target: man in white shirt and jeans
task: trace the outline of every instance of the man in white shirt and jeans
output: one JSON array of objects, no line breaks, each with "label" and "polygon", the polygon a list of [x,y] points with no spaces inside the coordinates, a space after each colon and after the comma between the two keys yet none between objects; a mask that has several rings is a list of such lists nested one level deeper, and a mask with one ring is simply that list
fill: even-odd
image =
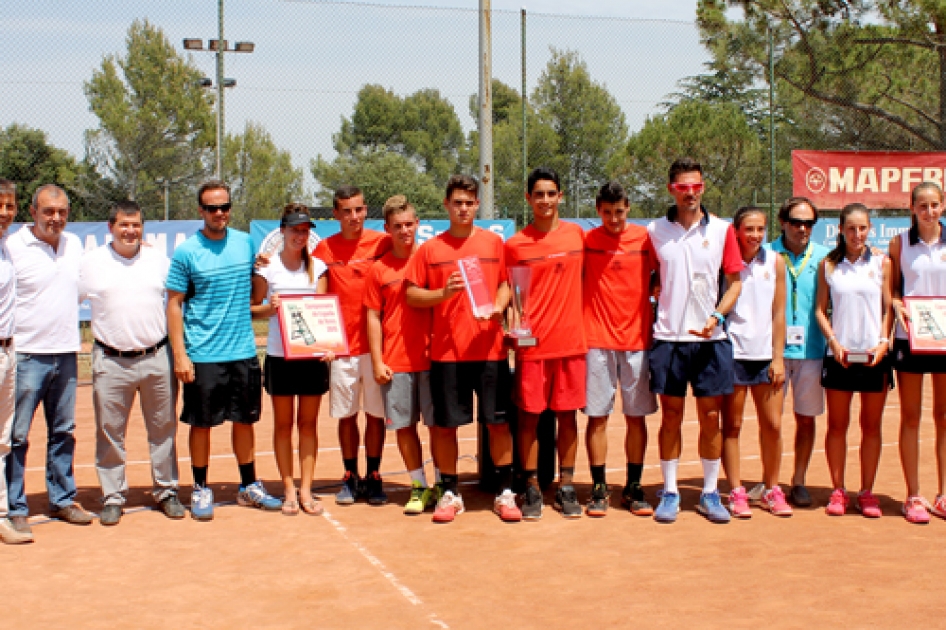
[{"label": "man in white shirt and jeans", "polygon": [[82,260],[79,279],[80,297],[90,299],[92,311],[91,326],[95,341],[92,353],[93,396],[96,424],[96,468],[103,492],[104,507],[100,515],[100,523],[107,526],[119,524],[128,489],[125,472],[126,454],[124,442],[129,418],[136,394],[140,392],[140,402],[149,444],[154,499],[167,517],[178,520],[185,516],[185,509],[178,499],[178,467],[175,440],[177,425],[175,414],[176,384],[168,341],[165,308],[165,283],[170,262],[164,252],[152,247],[142,247],[143,219],[140,207],[134,201],[122,201],[113,206],[108,219],[112,242],[87,253]]},{"label": "man in white shirt and jeans", "polygon": [[42,402],[47,426],[46,482],[51,516],[76,525],[89,525],[94,517],[75,502],[76,488],[73,471],[75,443],[75,403],[77,372],[77,354],[80,349],[78,321],[78,274],[83,249],[79,237],[64,232],[70,209],[70,203],[65,191],[51,183],[37,188],[29,210],[35,223],[19,230],[6,241],[16,274],[16,322],[14,335],[17,362],[15,409],[11,445],[12,457],[8,458],[6,473],[9,489],[10,519],[17,531],[29,532],[25,479],[25,467],[29,432],[35,411]]}]

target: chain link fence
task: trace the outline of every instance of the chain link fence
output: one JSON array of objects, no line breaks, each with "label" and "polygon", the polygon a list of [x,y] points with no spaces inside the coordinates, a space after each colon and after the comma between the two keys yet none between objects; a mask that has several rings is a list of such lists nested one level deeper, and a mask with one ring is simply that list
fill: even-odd
[{"label": "chain link fence", "polygon": [[[777,203],[791,194],[790,151],[797,148],[912,150],[938,148],[943,133],[939,122],[942,47],[893,44],[897,29],[835,20],[824,35],[813,21],[804,36],[772,12],[768,28],[751,15],[736,25],[722,2],[704,1],[694,23],[493,11],[492,28],[496,217],[524,217],[523,168],[549,164],[562,174],[567,216],[594,216],[594,193],[603,180],[616,177],[629,187],[636,216],[657,216],[670,202],[664,191],[667,165],[677,156],[688,153],[704,162],[708,183],[706,202],[710,210],[728,216],[740,205]],[[477,173],[478,12],[474,10],[317,1],[229,0],[223,10],[224,35],[231,50],[240,41],[248,51],[223,54],[225,132],[221,135],[221,174],[233,186],[234,222],[244,227],[252,218],[274,218],[289,200],[329,206],[331,190],[340,183],[357,183],[375,207],[391,194],[406,193],[425,217],[441,216],[442,185],[453,172]],[[216,54],[205,50],[218,33],[218,4],[209,0],[159,0],[79,2],[7,0],[0,28],[4,94],[0,118],[0,176],[18,182],[21,220],[27,219],[29,196],[40,183],[58,182],[72,194],[75,220],[103,220],[112,200],[136,198],[149,218],[194,218],[196,184],[216,171]],[[197,39],[203,51],[184,50],[184,39]],[[770,95],[769,50],[777,79]],[[528,158],[523,165],[523,124]]]}]

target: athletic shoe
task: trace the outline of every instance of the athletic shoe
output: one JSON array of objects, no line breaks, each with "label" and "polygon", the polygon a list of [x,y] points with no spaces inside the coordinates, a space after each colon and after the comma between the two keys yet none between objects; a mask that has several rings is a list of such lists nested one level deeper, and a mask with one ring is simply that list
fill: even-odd
[{"label": "athletic shoe", "polygon": [[879,504],[879,500],[869,491],[863,491],[857,495],[855,502],[855,508],[864,516],[868,518],[878,518],[882,516],[882,512]]},{"label": "athletic shoe", "polygon": [[185,508],[184,507],[176,494],[169,495],[159,502],[159,508],[166,517],[174,520],[183,519],[186,514]]},{"label": "athletic shoe", "polygon": [[791,517],[794,513],[790,505],[789,505],[783,492],[779,485],[764,493],[760,504],[762,508],[776,516],[785,517]]},{"label": "athletic shoe", "polygon": [[349,471],[346,471],[342,481],[342,486],[340,490],[335,496],[336,505],[350,505],[354,503],[359,492],[358,488],[359,482],[358,478]]},{"label": "athletic shoe", "polygon": [[718,490],[711,493],[701,493],[700,499],[697,507],[697,511],[711,522],[721,524],[729,523],[731,519],[729,511],[723,505]]},{"label": "athletic shoe", "polygon": [[364,491],[369,505],[378,506],[386,505],[388,498],[383,489],[382,480],[380,473],[374,470],[364,481]]},{"label": "athletic shoe", "polygon": [[104,526],[113,526],[119,524],[123,513],[122,506],[118,504],[106,504],[103,508],[99,515],[100,524]]},{"label": "athletic shoe", "polygon": [[559,486],[556,493],[553,505],[554,509],[562,513],[563,517],[573,519],[580,518],[583,512],[577,497],[577,493],[572,485]]},{"label": "athletic shoe", "polygon": [[928,502],[923,497],[917,496],[913,496],[908,498],[902,507],[902,513],[908,522],[914,524],[928,524],[930,520],[930,515],[927,509]]},{"label": "athletic shoe", "polygon": [[523,495],[521,509],[522,518],[525,520],[538,520],[542,517],[543,503],[543,498],[540,490],[529,482]]},{"label": "athletic shoe", "polygon": [[0,542],[7,544],[23,544],[32,542],[34,539],[32,533],[17,530],[9,519],[5,518],[0,518]]},{"label": "athletic shoe", "polygon": [[262,481],[258,479],[256,482],[244,487],[240,487],[237,497],[237,501],[238,505],[246,507],[253,507],[267,511],[273,511],[280,510],[282,506],[281,500],[268,494]]},{"label": "athletic shoe", "polygon": [[762,506],[763,496],[766,491],[764,484],[760,483],[747,491],[748,502],[750,506]]},{"label": "athletic shoe", "polygon": [[452,491],[445,491],[439,501],[432,515],[432,521],[436,523],[449,523],[453,521],[456,516],[464,512],[464,504],[461,496],[454,495]]},{"label": "athletic shoe", "polygon": [[431,489],[425,486],[420,481],[413,481],[410,497],[403,510],[404,514],[409,515],[418,515],[423,513],[428,505],[433,494]]},{"label": "athletic shoe", "polygon": [[846,492],[842,487],[834,490],[831,495],[827,506],[826,507],[826,513],[830,516],[843,516],[847,510],[849,502],[848,496]]},{"label": "athletic shoe", "polygon": [[197,486],[195,484],[191,497],[191,515],[193,519],[201,521],[208,521],[213,519],[214,513],[214,505],[213,492],[210,488]]},{"label": "athletic shoe", "polygon": [[637,516],[650,516],[654,513],[654,509],[646,499],[645,493],[642,487],[639,483],[636,483],[625,486],[622,492],[622,506],[629,510],[633,514]]},{"label": "athletic shoe", "polygon": [[599,483],[593,486],[590,500],[586,508],[587,515],[591,517],[605,517],[608,510],[610,494],[607,484]]},{"label": "athletic shoe", "polygon": [[500,518],[503,522],[519,522],[522,518],[522,514],[516,503],[515,496],[511,490],[507,489],[495,497],[493,506],[493,510]]},{"label": "athletic shoe", "polygon": [[946,496],[942,495],[937,495],[933,505],[931,506],[929,510],[932,514],[941,518],[946,519]]},{"label": "athletic shoe", "polygon": [[729,509],[733,517],[744,519],[751,518],[752,514],[749,507],[747,491],[741,486],[731,490],[729,497]]},{"label": "athletic shoe", "polygon": [[793,485],[791,488],[789,497],[791,501],[796,507],[805,508],[811,507],[814,504],[811,496],[807,489],[804,485]]},{"label": "athletic shoe", "polygon": [[672,493],[661,490],[656,494],[660,500],[654,514],[654,520],[660,523],[674,523],[680,511],[680,495],[676,493]]}]

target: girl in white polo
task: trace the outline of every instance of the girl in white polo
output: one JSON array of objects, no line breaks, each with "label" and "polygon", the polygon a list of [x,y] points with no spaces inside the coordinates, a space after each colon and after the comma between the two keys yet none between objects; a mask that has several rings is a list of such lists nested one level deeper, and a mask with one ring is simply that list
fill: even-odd
[{"label": "girl in white polo", "polygon": [[879,502],[872,492],[881,453],[881,422],[891,377],[887,354],[892,323],[890,286],[891,264],[886,256],[872,252],[867,242],[870,229],[869,211],[863,204],[850,204],[841,211],[837,245],[820,264],[816,317],[829,345],[822,372],[822,384],[826,391],[828,419],[826,453],[834,490],[826,509],[827,515],[842,516],[849,503],[844,478],[851,404],[855,392],[860,392],[860,424],[862,432],[860,448],[861,480],[855,506],[865,517],[875,518],[881,516]]},{"label": "girl in white polo", "polygon": [[901,418],[899,441],[901,460],[907,488],[907,497],[902,510],[907,521],[919,524],[929,523],[928,502],[920,495],[919,478],[919,427],[921,418],[924,374],[930,374],[933,382],[933,416],[936,428],[936,441],[938,493],[931,509],[935,515],[946,519],[946,388],[946,362],[942,354],[918,354],[911,352],[907,330],[919,322],[913,322],[904,306],[903,298],[913,296],[946,297],[946,231],[940,221],[944,207],[943,191],[936,183],[924,182],[913,189],[911,204],[912,226],[908,232],[894,237],[890,242],[892,304],[897,320],[896,339],[894,343],[893,365],[896,369]]},{"label": "girl in white polo", "polygon": [[786,331],[785,288],[785,263],[775,252],[762,247],[766,234],[766,214],[758,207],[743,207],[734,214],[733,223],[741,255],[745,266],[741,272],[742,290],[728,321],[728,330],[734,351],[734,389],[732,394],[724,396],[722,409],[723,421],[723,466],[730,484],[729,509],[735,518],[751,518],[747,493],[741,480],[739,440],[747,394],[751,392],[759,420],[762,455],[764,489],[761,506],[777,516],[792,516],[792,511],[778,483],[782,452],[781,429],[781,412],[785,374],[783,355]]}]

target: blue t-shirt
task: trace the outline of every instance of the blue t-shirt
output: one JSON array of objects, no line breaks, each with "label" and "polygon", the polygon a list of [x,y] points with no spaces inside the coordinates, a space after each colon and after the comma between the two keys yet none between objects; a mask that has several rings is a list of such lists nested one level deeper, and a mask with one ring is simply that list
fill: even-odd
[{"label": "blue t-shirt", "polygon": [[252,275],[255,253],[251,237],[245,233],[228,228],[226,238],[219,240],[208,239],[199,231],[175,249],[165,285],[168,290],[186,294],[183,311],[185,345],[189,357],[193,363],[216,363],[249,359],[256,356],[255,336],[251,323],[250,307]]},{"label": "blue t-shirt", "polygon": [[[801,345],[786,345],[784,352],[784,359],[823,359],[826,345],[824,337],[815,317],[818,271],[821,261],[829,254],[829,249],[813,241],[808,244],[812,254],[803,269],[798,269],[809,250],[804,251],[800,256],[796,256],[784,247],[783,238],[779,238],[765,246],[781,255],[787,255],[789,259],[786,263],[786,326],[802,326],[805,332],[805,343]],[[793,277],[789,267],[794,268],[798,273],[797,279]]]}]

